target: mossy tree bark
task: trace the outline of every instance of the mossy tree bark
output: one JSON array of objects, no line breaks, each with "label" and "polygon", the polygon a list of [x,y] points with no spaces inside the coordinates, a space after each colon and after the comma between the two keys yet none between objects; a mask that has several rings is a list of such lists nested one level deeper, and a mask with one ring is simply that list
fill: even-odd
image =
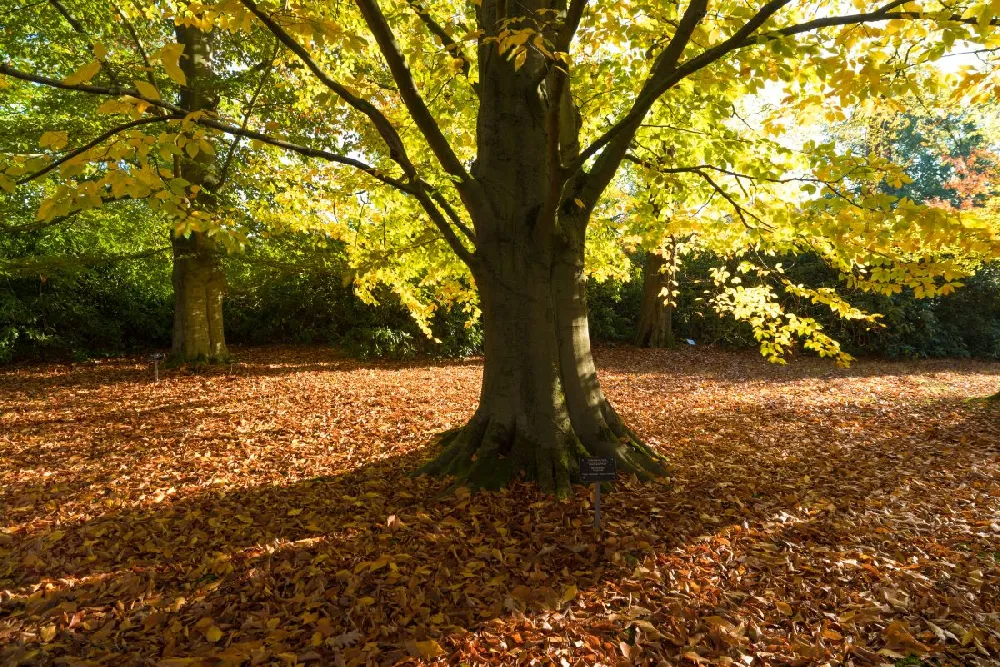
[{"label": "mossy tree bark", "polygon": [[[176,361],[221,360],[228,356],[224,335],[223,302],[226,283],[219,250],[206,231],[191,231],[184,235],[172,234],[173,260],[173,283],[175,298],[172,356]],[[177,41],[184,46],[181,67],[185,74],[186,84],[181,90],[181,106],[194,111],[213,109],[217,105],[211,89],[213,74],[210,67],[209,34],[191,26],[177,26]],[[176,167],[179,175],[192,184],[200,186],[201,190],[192,203],[195,208],[209,210],[213,209],[214,170],[215,164],[213,156],[206,152],[200,152],[192,158],[186,155],[177,159]]]},{"label": "mossy tree bark", "polygon": [[[480,44],[480,107],[477,127],[479,154],[471,172],[482,200],[466,199],[475,227],[475,257],[470,266],[480,294],[484,333],[484,372],[479,408],[467,425],[442,436],[443,451],[421,471],[452,476],[472,488],[498,489],[514,479],[536,480],[542,489],[564,496],[579,476],[578,458],[589,455],[615,456],[620,470],[647,478],[665,474],[664,461],[627,428],[602,393],[590,347],[584,273],[585,240],[592,204],[580,204],[581,197],[589,197],[582,182],[565,182],[556,161],[568,161],[579,154],[579,115],[557,70],[550,70],[539,86],[540,71],[529,54],[528,64],[519,69],[487,40]],[[480,11],[487,34],[497,32],[497,22],[488,19],[507,6],[502,0],[483,0]],[[520,10],[531,13],[534,4],[530,2]]]},{"label": "mossy tree bark", "polygon": [[676,244],[672,239],[665,255],[658,252],[652,252],[647,256],[643,272],[643,292],[636,338],[636,345],[640,347],[659,348],[674,347],[673,319],[674,303],[673,291],[676,285]]}]

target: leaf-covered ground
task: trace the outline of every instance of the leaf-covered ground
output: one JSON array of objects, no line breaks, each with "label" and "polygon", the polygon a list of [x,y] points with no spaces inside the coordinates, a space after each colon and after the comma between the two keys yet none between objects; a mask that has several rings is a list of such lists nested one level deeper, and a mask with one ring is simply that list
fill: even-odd
[{"label": "leaf-covered ground", "polygon": [[811,359],[776,368],[751,355],[695,351],[604,350],[598,356],[606,392],[637,431],[671,457],[674,475],[662,484],[622,483],[604,498],[605,530],[594,534],[588,490],[559,503],[522,486],[497,494],[441,496],[442,481],[406,476],[430,452],[429,437],[470,417],[478,394],[480,363],[359,363],[316,349],[259,349],[245,352],[237,367],[196,373],[171,370],[156,384],[142,359],[0,370],[0,664],[391,664],[424,663],[819,665],[919,664],[997,665],[1000,655],[1000,406],[970,399],[1000,390],[1000,366],[970,362],[860,363],[848,371]]}]

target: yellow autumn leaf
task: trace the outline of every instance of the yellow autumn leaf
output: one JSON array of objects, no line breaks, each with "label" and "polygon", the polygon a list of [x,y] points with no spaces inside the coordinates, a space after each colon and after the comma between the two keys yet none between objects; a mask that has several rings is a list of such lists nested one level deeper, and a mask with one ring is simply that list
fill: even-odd
[{"label": "yellow autumn leaf", "polygon": [[515,70],[518,70],[522,67],[526,60],[527,54],[527,50],[523,48],[518,51],[518,52],[514,60]]},{"label": "yellow autumn leaf", "polygon": [[95,43],[93,46],[93,50],[95,59],[100,60],[104,59],[107,55],[107,49],[103,44],[99,43]]},{"label": "yellow autumn leaf", "polygon": [[420,657],[428,661],[445,653],[444,649],[440,645],[437,641],[433,640],[414,642],[413,645]]},{"label": "yellow autumn leaf", "polygon": [[[296,508],[288,510],[287,515],[287,516],[292,517],[296,516],[302,513],[303,510],[300,508]],[[191,187],[192,191],[194,191],[194,186]]]},{"label": "yellow autumn leaf", "polygon": [[139,93],[143,97],[152,100],[160,100],[160,95],[156,87],[148,82],[140,80],[133,80]]},{"label": "yellow autumn leaf", "polygon": [[371,597],[366,596],[360,598],[356,601],[356,605],[363,608],[371,605],[375,603],[375,599]]},{"label": "yellow autumn leaf", "polygon": [[69,76],[63,79],[62,83],[69,85],[78,85],[89,82],[101,70],[101,63],[97,60],[93,60],[85,65]]},{"label": "yellow autumn leaf", "polygon": [[68,133],[61,131],[49,131],[42,134],[40,138],[39,145],[43,148],[51,148],[54,150],[61,150],[68,142]]},{"label": "yellow autumn leaf", "polygon": [[45,626],[41,628],[40,633],[40,637],[43,643],[47,643],[53,640],[56,634],[56,629],[55,625],[51,624]]},{"label": "yellow autumn leaf", "polygon": [[167,74],[171,79],[180,85],[186,85],[186,76],[179,64],[184,48],[183,44],[178,44],[174,43],[165,46],[158,50],[157,55]]},{"label": "yellow autumn leaf", "polygon": [[222,638],[223,634],[222,630],[216,625],[212,625],[205,633],[205,637],[209,642],[216,643]]},{"label": "yellow autumn leaf", "polygon": [[132,108],[130,104],[125,103],[120,100],[107,100],[97,107],[97,113],[104,114],[108,114],[127,113]]},{"label": "yellow autumn leaf", "polygon": [[573,584],[566,587],[561,599],[562,603],[567,603],[575,599],[578,593],[577,585]]},{"label": "yellow autumn leaf", "polygon": [[392,557],[389,555],[382,555],[377,559],[369,564],[369,571],[373,572],[387,565],[392,561]]},{"label": "yellow autumn leaf", "polygon": [[774,604],[780,613],[787,615],[791,615],[793,612],[792,607],[788,604],[782,601],[778,601]]}]

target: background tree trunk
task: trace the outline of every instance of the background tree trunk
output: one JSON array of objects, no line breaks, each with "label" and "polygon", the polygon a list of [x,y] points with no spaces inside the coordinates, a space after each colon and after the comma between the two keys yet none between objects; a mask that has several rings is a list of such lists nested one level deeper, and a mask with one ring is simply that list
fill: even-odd
[{"label": "background tree trunk", "polygon": [[667,348],[674,346],[673,322],[674,298],[673,292],[676,281],[676,244],[672,239],[666,257],[658,253],[648,253],[643,272],[643,291],[638,328],[636,338],[636,345],[640,347]]},{"label": "background tree trunk", "polygon": [[[175,298],[172,356],[177,361],[220,360],[228,356],[224,335],[223,300],[226,282],[218,249],[205,231],[191,231],[185,236],[172,234],[173,260],[173,283]],[[178,26],[176,32],[178,43],[185,45],[180,67],[185,72],[186,82],[181,91],[181,106],[192,111],[212,109],[217,105],[211,90],[212,74],[210,66],[209,34],[190,26]],[[194,209],[209,210],[213,207],[214,159],[211,154],[201,151],[192,158],[185,154],[177,160],[177,170],[180,176],[201,189],[193,202]]]},{"label": "background tree trunk", "polygon": [[175,299],[172,357],[178,360],[220,360],[227,356],[224,332],[222,307],[225,279],[219,256],[208,238],[202,233],[193,233],[188,237],[172,237],[173,255],[173,283]]}]

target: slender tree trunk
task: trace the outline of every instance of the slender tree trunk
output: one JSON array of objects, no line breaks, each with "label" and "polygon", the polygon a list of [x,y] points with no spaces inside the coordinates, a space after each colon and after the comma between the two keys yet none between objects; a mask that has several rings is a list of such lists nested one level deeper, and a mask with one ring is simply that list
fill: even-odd
[{"label": "slender tree trunk", "polygon": [[[219,360],[228,356],[224,335],[223,300],[226,282],[219,251],[205,231],[192,231],[183,236],[172,233],[173,261],[173,283],[175,298],[172,356],[178,361]],[[212,73],[210,67],[209,34],[193,27],[178,26],[177,41],[185,47],[181,63],[187,82],[181,92],[181,105],[193,111],[211,109],[216,105],[211,92]],[[211,210],[214,204],[212,194],[214,159],[209,153],[200,152],[193,158],[184,155],[176,161],[179,175],[202,189],[193,202],[195,209]]]},{"label": "slender tree trunk", "polygon": [[674,347],[673,322],[674,302],[672,292],[675,288],[676,270],[676,244],[672,242],[666,256],[656,253],[650,253],[647,257],[643,272],[643,292],[636,341],[636,345],[640,347],[661,348]]}]

